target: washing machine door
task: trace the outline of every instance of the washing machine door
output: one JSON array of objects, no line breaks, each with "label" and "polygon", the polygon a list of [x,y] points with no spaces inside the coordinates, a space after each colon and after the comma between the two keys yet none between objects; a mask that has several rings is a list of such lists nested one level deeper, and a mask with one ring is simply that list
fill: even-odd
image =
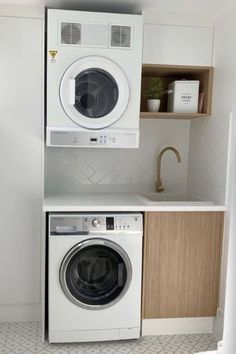
[{"label": "washing machine door", "polygon": [[78,60],[69,67],[62,78],[60,86],[60,99],[64,110],[70,119],[75,123],[83,127],[91,129],[101,129],[111,125],[121,117],[127,106],[129,99],[129,87],[127,79],[124,73],[119,66],[107,58],[95,56],[89,56]]},{"label": "washing machine door", "polygon": [[86,240],[76,245],[68,252],[64,258],[60,268],[60,280],[61,286],[66,296],[70,301],[78,306],[89,309],[95,309],[99,310],[112,305],[121,299],[127,290],[130,284],[132,275],[132,270],[131,263],[127,254],[120,246],[115,243],[105,239],[94,239]]}]

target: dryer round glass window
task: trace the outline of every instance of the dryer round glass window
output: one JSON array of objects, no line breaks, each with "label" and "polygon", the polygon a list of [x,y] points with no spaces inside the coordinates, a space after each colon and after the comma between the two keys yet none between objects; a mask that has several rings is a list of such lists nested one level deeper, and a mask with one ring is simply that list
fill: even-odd
[{"label": "dryer round glass window", "polygon": [[75,102],[74,106],[77,111],[83,115],[90,118],[99,118],[103,117],[107,115],[113,110],[117,103],[119,96],[119,89],[117,84],[114,78],[106,71],[101,69],[96,68],[92,68],[83,71],[75,77]]},{"label": "dryer round glass window", "polygon": [[111,241],[98,239],[84,241],[74,247],[68,252],[63,261],[60,270],[60,282],[63,290],[68,299],[77,305],[82,307],[89,308],[98,309],[110,306],[116,302],[124,295],[130,284],[132,271],[130,261],[125,251],[119,246]]},{"label": "dryer round glass window", "polygon": [[101,57],[92,56],[80,59],[71,65],[66,71],[61,81],[60,88],[60,100],[63,108],[69,119],[81,126],[90,129],[101,129],[111,125],[121,118],[128,105],[129,99],[129,85],[126,76],[119,66],[109,59]]}]

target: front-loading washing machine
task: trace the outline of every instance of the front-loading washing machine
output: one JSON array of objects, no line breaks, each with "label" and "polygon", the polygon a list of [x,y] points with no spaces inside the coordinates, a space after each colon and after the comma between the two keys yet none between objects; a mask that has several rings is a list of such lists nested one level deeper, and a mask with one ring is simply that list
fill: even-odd
[{"label": "front-loading washing machine", "polygon": [[140,338],[141,308],[142,238],[143,234],[142,214],[138,213],[94,214],[86,213],[59,214],[49,214],[48,251],[48,337],[50,343],[63,342],[75,342],[98,341]]},{"label": "front-loading washing machine", "polygon": [[47,131],[46,138],[48,146],[98,147],[131,148],[138,147],[139,139],[140,98],[141,82],[142,48],[142,33],[143,27],[141,15],[134,15],[47,9],[47,83],[46,108]]}]

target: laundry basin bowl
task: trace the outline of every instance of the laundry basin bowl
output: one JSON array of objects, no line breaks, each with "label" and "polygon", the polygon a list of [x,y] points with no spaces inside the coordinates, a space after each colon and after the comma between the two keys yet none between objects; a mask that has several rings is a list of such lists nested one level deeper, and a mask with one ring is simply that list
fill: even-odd
[{"label": "laundry basin bowl", "polygon": [[146,193],[140,195],[141,199],[147,204],[158,204],[177,205],[213,205],[214,203],[197,197],[189,194],[179,193]]}]

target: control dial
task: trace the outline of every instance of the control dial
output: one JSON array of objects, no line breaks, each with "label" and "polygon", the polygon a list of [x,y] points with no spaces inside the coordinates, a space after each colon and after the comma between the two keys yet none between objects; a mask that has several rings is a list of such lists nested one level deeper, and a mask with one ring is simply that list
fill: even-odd
[{"label": "control dial", "polygon": [[98,227],[100,224],[100,220],[98,219],[93,219],[92,222],[92,224],[94,227]]}]

